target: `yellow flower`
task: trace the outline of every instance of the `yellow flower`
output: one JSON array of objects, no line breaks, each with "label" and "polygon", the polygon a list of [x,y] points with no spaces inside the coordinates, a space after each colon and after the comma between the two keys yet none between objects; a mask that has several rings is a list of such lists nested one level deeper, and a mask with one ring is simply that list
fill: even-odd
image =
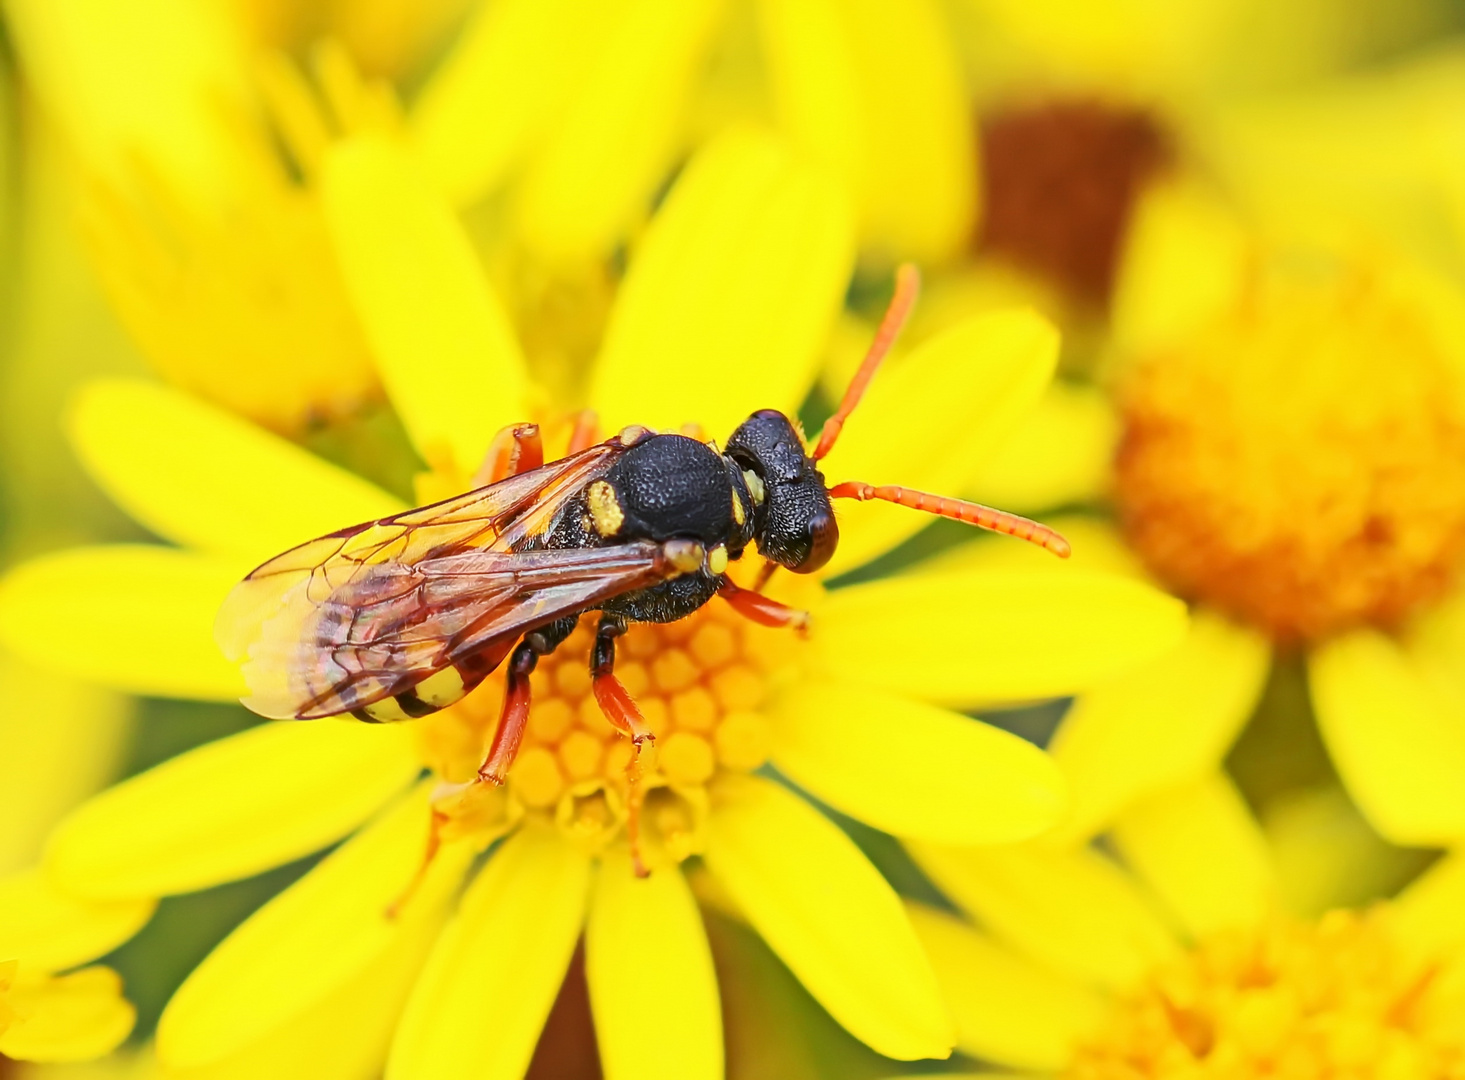
[{"label": "yellow flower", "polygon": [[[1421,78],[1378,63],[1437,32],[1448,11],[1434,0],[1381,5],[1207,0],[1182,6],[1131,0],[1097,6],[1075,3],[1026,4],[1009,0],[962,0],[953,6],[954,41],[966,55],[979,129],[982,209],[971,262],[954,283],[989,307],[1021,294],[1064,326],[1067,369],[1086,372],[1103,346],[1103,318],[1134,202],[1147,185],[1175,165],[1199,166],[1256,189],[1292,223],[1324,206],[1370,201],[1377,216],[1406,221],[1420,239],[1438,242],[1440,206],[1418,200],[1418,170],[1454,171],[1452,116],[1458,111],[1450,52],[1415,67],[1434,68]],[[1373,73],[1330,85],[1323,78],[1371,63]],[[1254,174],[1258,146],[1273,150],[1264,176]],[[1437,103],[1419,109],[1430,83]]]},{"label": "yellow flower", "polygon": [[[1119,528],[1092,518],[1057,522],[1087,558],[1164,585],[1194,606],[1186,642],[1153,665],[1080,695],[1049,746],[1070,780],[1074,803],[1064,834],[1076,841],[1095,834],[1133,800],[1213,768],[1251,715],[1276,650],[1305,650],[1312,703],[1325,741],[1352,797],[1382,836],[1405,846],[1451,844],[1465,832],[1465,810],[1457,796],[1465,765],[1459,672],[1465,654],[1459,574],[1465,543],[1465,339],[1460,333],[1458,291],[1377,241],[1338,235],[1325,247],[1310,224],[1304,241],[1249,231],[1198,184],[1178,181],[1152,191],[1136,220],[1116,301],[1110,377],[1120,441],[1112,472],[1088,492],[1113,496]],[[988,548],[951,556],[943,568],[1024,559],[1023,554]],[[1059,422],[1053,438],[1092,446],[1091,428]],[[1040,482],[1013,464],[996,488]]]},{"label": "yellow flower", "polygon": [[121,981],[111,969],[99,966],[70,970],[107,952],[136,932],[149,918],[156,904],[143,898],[95,903],[78,899],[52,887],[37,870],[0,877],[0,957],[0,1038],[0,1056],[31,1061],[76,1061],[99,1057],[116,1048],[133,1028],[134,1009],[121,995]]},{"label": "yellow flower", "polygon": [[[723,1065],[717,989],[697,908],[678,865],[692,854],[835,1019],[880,1052],[903,1059],[946,1055],[951,1030],[896,895],[842,832],[788,788],[751,772],[767,760],[828,805],[901,835],[959,844],[1021,839],[1050,825],[1062,808],[1058,778],[1041,751],[948,708],[1065,694],[1170,648],[1185,628],[1181,605],[1113,574],[1042,571],[905,575],[808,595],[817,615],[808,643],[731,622],[716,608],[672,626],[633,629],[624,673],[664,732],[660,772],[648,781],[647,848],[658,868],[646,881],[631,876],[623,829],[625,748],[585,708],[584,667],[572,653],[537,672],[530,740],[506,787],[436,800],[453,834],[396,922],[384,916],[422,861],[433,782],[415,782],[425,766],[452,780],[477,764],[494,691],[419,725],[269,724],[197,749],[119,785],[79,808],[52,836],[44,870],[61,888],[95,900],[170,895],[246,876],[350,838],[237,929],[190,976],[163,1014],[157,1046],[167,1069],[214,1065],[324,1077],[386,1066],[390,1075],[520,1075],[582,929],[602,1058],[609,1076],[718,1076]],[[304,538],[399,509],[392,497],[259,429],[170,389],[119,380],[88,387],[67,421],[76,448],[96,480],[141,522],[184,547],[132,546],[69,551],[18,567],[0,586],[0,639],[40,661],[134,692],[231,701],[244,687],[210,641],[214,611],[235,580],[256,561]],[[673,428],[691,419],[725,432],[759,406],[791,409],[806,393],[819,340],[839,308],[852,260],[851,228],[838,192],[764,136],[744,131],[710,144],[683,171],[631,262],[587,396],[611,427],[630,420]],[[534,397],[501,310],[455,218],[390,141],[356,136],[333,147],[323,165],[322,191],[336,252],[393,402],[432,472],[423,490],[460,489],[499,426],[563,409]],[[957,484],[1039,395],[1055,364],[1056,336],[1030,312],[1005,312],[953,327],[876,382],[832,458],[831,469],[937,488]],[[923,524],[896,506],[857,505],[848,513],[841,567],[858,566]],[[457,902],[453,898],[479,847],[508,834]]]},{"label": "yellow flower", "polygon": [[375,376],[358,321],[346,298],[321,214],[313,157],[330,131],[389,126],[396,114],[388,90],[361,82],[341,48],[326,44],[313,53],[313,84],[277,55],[249,64],[248,44],[216,5],[157,0],[122,7],[88,0],[64,7],[18,0],[7,7],[24,74],[40,105],[40,119],[53,128],[66,149],[83,231],[96,271],[117,315],[153,367],[177,384],[279,430],[295,433],[308,423],[348,413],[373,397]]},{"label": "yellow flower", "polygon": [[1333,910],[1319,918],[1300,918],[1279,908],[1271,850],[1236,788],[1217,772],[1136,803],[1117,820],[1111,837],[1122,863],[1092,849],[1061,850],[1039,844],[965,851],[919,844],[916,859],[982,931],[937,910],[915,906],[912,916],[958,1020],[958,1049],[991,1062],[1077,1080],[1159,1077],[1456,1077],[1465,1066],[1462,887],[1460,856],[1450,854],[1393,900],[1364,911]]},{"label": "yellow flower", "polygon": [[[475,208],[475,243],[495,274],[526,349],[541,369],[568,362],[575,380],[597,345],[599,326],[581,317],[565,341],[565,299],[605,306],[617,254],[640,236],[659,192],[690,153],[733,122],[777,123],[802,159],[822,167],[857,210],[861,249],[876,259],[949,257],[971,230],[977,199],[965,96],[952,46],[932,0],[906,5],[897,19],[885,4],[778,0],[745,9],[711,0],[642,0],[618,5],[569,0],[479,4],[414,98],[405,123],[415,151],[458,208]],[[351,413],[375,393],[368,343],[343,292],[321,217],[318,165],[329,142],[343,133],[396,127],[400,111],[390,86],[357,75],[400,69],[394,26],[407,25],[405,49],[440,30],[462,1],[341,0],[284,5],[265,0],[206,5],[160,0],[120,8],[91,0],[64,6],[14,0],[7,6],[25,76],[84,178],[84,222],[98,272],[119,316],[156,369],[174,383],[287,433]],[[308,54],[309,80],[264,46],[300,45],[308,34],[323,38]],[[749,39],[760,74],[744,80]]]},{"label": "yellow flower", "polygon": [[647,216],[653,194],[676,161],[733,121],[774,122],[800,157],[827,170],[854,205],[862,250],[880,260],[907,258],[940,261],[960,250],[976,214],[975,159],[962,76],[939,4],[918,0],[895,9],[876,1],[768,0],[745,6],[706,0],[637,0],[617,7],[583,0],[513,0],[482,7],[425,85],[408,118],[414,142],[431,171],[457,205],[471,205],[508,183],[516,236],[539,261],[562,267],[605,258]]}]

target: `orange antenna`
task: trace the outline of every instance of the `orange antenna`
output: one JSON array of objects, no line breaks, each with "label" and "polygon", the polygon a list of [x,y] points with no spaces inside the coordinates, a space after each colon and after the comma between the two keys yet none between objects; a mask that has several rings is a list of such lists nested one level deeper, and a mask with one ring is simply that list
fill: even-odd
[{"label": "orange antenna", "polygon": [[929,494],[897,486],[876,486],[856,481],[839,483],[828,491],[830,498],[852,498],[860,501],[881,500],[966,523],[1031,542],[1062,558],[1068,558],[1071,552],[1070,544],[1062,535],[1047,526],[1020,516],[971,502]]},{"label": "orange antenna", "polygon": [[905,263],[896,269],[894,293],[866,355],[850,383],[835,413],[825,422],[811,457],[817,461],[826,456],[833,447],[846,421],[857,406],[880,364],[888,353],[914,305],[920,286],[919,272],[913,264]]}]

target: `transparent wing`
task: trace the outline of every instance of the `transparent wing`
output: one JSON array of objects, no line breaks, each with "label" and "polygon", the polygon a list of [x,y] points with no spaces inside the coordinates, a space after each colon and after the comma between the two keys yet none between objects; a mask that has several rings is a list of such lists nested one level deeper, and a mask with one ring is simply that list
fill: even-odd
[{"label": "transparent wing", "polygon": [[[283,595],[272,592],[273,615],[265,619],[241,669],[251,693],[244,703],[256,712],[275,718],[313,718],[351,711],[403,693],[453,664],[463,685],[470,688],[501,661],[523,633],[621,594],[654,584],[675,574],[658,543],[641,542],[596,549],[568,549],[530,552],[466,551],[409,563],[377,563],[321,600],[311,598],[311,579],[296,579]],[[245,581],[236,589],[235,596],[263,583]]]},{"label": "transparent wing", "polygon": [[653,583],[669,572],[657,545],[623,545],[615,548],[518,553],[511,549],[547,529],[567,498],[605,470],[623,448],[616,440],[461,496],[340,531],[297,546],[259,566],[229,594],[216,619],[215,638],[227,657],[240,662],[251,696],[244,703],[263,715],[280,718],[322,716],[352,710],[407,690],[435,672],[470,657],[496,666],[499,638],[512,636],[609,597]]}]

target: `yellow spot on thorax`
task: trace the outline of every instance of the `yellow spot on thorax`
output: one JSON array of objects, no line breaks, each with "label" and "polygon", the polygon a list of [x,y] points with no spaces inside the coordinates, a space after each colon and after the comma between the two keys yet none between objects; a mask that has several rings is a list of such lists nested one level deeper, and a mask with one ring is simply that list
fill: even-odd
[{"label": "yellow spot on thorax", "polygon": [[767,496],[764,484],[760,476],[750,468],[743,471],[743,476],[755,504],[761,506]]},{"label": "yellow spot on thorax", "polygon": [[616,535],[624,523],[624,513],[614,487],[606,480],[596,480],[587,487],[587,502],[595,532],[602,537],[611,537]]},{"label": "yellow spot on thorax", "polygon": [[729,563],[729,557],[725,546],[720,544],[712,548],[707,554],[707,568],[712,574],[717,575],[725,572]]},{"label": "yellow spot on thorax", "polygon": [[1300,272],[1259,286],[1226,316],[1165,354],[1145,358],[1131,368],[1121,391],[1125,429],[1116,464],[1116,496],[1127,535],[1153,571],[1184,596],[1216,606],[1265,629],[1278,641],[1309,640],[1360,624],[1392,625],[1448,589],[1465,546],[1465,398],[1458,358],[1448,352],[1422,304],[1360,272],[1305,277]]},{"label": "yellow spot on thorax", "polygon": [[1201,943],[1187,956],[1153,975],[1142,988],[1118,1002],[1102,1031],[1079,1045],[1064,1080],[1144,1080],[1171,1076],[1199,1080],[1395,1078],[1402,1080],[1444,1080],[1465,1074],[1465,1034],[1437,1007],[1435,969],[1408,963],[1389,933],[1386,908],[1364,915],[1336,911],[1315,924],[1274,923],[1263,928],[1219,935]]}]

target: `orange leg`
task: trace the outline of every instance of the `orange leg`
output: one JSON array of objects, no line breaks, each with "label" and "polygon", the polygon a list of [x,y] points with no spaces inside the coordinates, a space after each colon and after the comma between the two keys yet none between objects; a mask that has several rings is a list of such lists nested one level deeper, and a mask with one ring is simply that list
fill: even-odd
[{"label": "orange leg", "polygon": [[496,434],[482,464],[471,480],[472,487],[477,488],[538,468],[545,462],[539,425],[530,423],[503,428]]},{"label": "orange leg", "polygon": [[512,654],[507,675],[507,686],[500,720],[485,760],[478,770],[478,781],[499,785],[503,784],[520,747],[527,725],[531,701],[530,675],[537,664],[538,654],[522,642]]},{"label": "orange leg", "polygon": [[573,616],[554,622],[528,633],[512,651],[508,664],[505,696],[499,723],[484,761],[478,771],[478,781],[501,786],[505,781],[522,742],[530,712],[531,696],[530,676],[535,669],[539,658],[552,652],[573,630],[578,620]]},{"label": "orange leg", "polygon": [[791,628],[802,634],[807,633],[810,621],[809,613],[768,598],[757,592],[743,589],[725,578],[718,590],[718,595],[730,604],[739,614],[760,625],[776,628]]},{"label": "orange leg", "polygon": [[640,818],[644,794],[642,783],[646,769],[642,751],[649,753],[655,746],[655,737],[628,691],[613,673],[615,654],[615,639],[625,633],[627,627],[624,617],[603,613],[598,627],[591,660],[593,692],[602,711],[612,726],[632,740],[635,752],[627,769],[628,789],[628,815],[627,828],[631,849],[634,872],[639,878],[649,875],[641,854],[640,837]]},{"label": "orange leg", "polygon": [[599,443],[599,427],[597,414],[592,410],[587,409],[580,412],[576,417],[567,450],[567,456],[581,452]]}]

